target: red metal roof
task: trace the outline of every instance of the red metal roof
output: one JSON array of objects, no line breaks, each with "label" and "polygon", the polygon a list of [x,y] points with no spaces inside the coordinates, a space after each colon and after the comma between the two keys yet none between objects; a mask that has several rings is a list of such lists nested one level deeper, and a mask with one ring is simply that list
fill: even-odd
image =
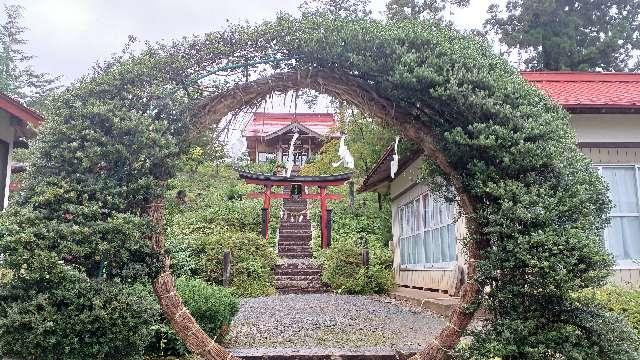
[{"label": "red metal roof", "polygon": [[5,94],[0,93],[0,108],[6,111],[17,118],[26,123],[30,124],[35,127],[39,126],[44,120],[44,118],[33,110],[25,106],[17,100],[16,100]]},{"label": "red metal roof", "polygon": [[248,137],[264,137],[290,125],[293,123],[299,123],[310,130],[323,136],[333,136],[337,135],[335,129],[337,124],[334,115],[329,113],[268,113],[256,112],[253,116],[252,120],[248,123],[243,132],[243,136]]},{"label": "red metal roof", "polygon": [[567,109],[590,108],[606,109],[610,108],[627,109],[640,108],[640,73],[619,72],[615,73],[589,72],[569,72],[522,72],[522,76],[528,81],[546,93],[555,101]]}]

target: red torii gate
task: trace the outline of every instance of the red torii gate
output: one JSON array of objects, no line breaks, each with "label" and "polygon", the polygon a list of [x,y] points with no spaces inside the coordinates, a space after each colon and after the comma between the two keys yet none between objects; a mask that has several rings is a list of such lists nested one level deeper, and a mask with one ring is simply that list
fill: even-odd
[{"label": "red torii gate", "polygon": [[270,207],[272,199],[288,199],[292,197],[291,193],[272,192],[273,186],[289,186],[300,185],[303,189],[306,187],[319,187],[319,193],[301,193],[300,198],[309,200],[316,199],[320,200],[321,216],[321,231],[322,247],[326,249],[329,245],[328,229],[327,204],[327,200],[340,200],[344,196],[337,194],[331,194],[327,193],[327,187],[332,186],[338,186],[342,185],[352,177],[352,173],[324,176],[285,176],[254,173],[238,170],[236,170],[241,178],[248,184],[252,184],[264,186],[264,192],[253,192],[247,195],[251,198],[259,198],[263,199],[263,210],[265,214],[263,219],[264,233],[265,238],[268,238],[269,231]]}]

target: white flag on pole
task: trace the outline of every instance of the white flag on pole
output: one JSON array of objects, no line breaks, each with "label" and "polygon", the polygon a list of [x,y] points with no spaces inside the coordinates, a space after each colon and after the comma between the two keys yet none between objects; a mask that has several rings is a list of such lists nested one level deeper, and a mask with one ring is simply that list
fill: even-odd
[{"label": "white flag on pole", "polygon": [[391,177],[394,178],[396,173],[398,169],[399,158],[398,153],[398,148],[399,136],[396,136],[395,144],[394,149],[395,150],[391,164]]},{"label": "white flag on pole", "polygon": [[294,164],[294,155],[293,157],[294,150],[294,146],[295,142],[299,136],[300,135],[296,132],[293,136],[291,141],[288,153],[287,166],[287,177],[290,177]]},{"label": "white flag on pole", "polygon": [[353,157],[347,147],[345,143],[345,139],[346,135],[342,135],[340,141],[338,150],[338,154],[340,157],[339,161],[332,164],[334,168],[338,166],[342,163],[345,167],[353,169],[354,167],[354,161]]}]

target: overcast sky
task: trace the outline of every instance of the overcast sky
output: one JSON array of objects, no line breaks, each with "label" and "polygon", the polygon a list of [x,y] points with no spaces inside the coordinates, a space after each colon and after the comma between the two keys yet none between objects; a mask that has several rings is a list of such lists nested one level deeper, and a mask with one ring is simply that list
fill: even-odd
[{"label": "overcast sky", "polygon": [[[160,41],[223,29],[228,19],[233,22],[246,21],[253,23],[273,18],[278,11],[297,12],[299,0],[30,0],[0,0],[6,4],[21,4],[24,8],[23,24],[30,29],[26,35],[29,51],[37,57],[34,62],[35,70],[61,75],[66,84],[88,71],[93,63],[100,59],[107,59],[109,55],[122,49],[129,35],[134,35],[140,40]],[[456,11],[452,19],[459,28],[481,27],[489,3],[504,0],[472,0],[469,8]],[[373,13],[379,15],[384,8],[385,0],[372,0]]]}]

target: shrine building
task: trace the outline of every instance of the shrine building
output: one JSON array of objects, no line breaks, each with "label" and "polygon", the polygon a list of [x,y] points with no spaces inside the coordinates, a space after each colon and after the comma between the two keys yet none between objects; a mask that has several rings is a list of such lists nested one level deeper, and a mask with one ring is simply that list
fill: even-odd
[{"label": "shrine building", "polygon": [[301,166],[311,157],[318,152],[326,141],[340,137],[337,128],[337,124],[334,114],[326,113],[272,113],[256,112],[243,131],[243,136],[246,140],[248,154],[251,161],[261,163],[272,161],[283,163],[288,161],[289,146],[294,134],[298,132],[298,137],[294,145],[293,157],[295,165]]}]

